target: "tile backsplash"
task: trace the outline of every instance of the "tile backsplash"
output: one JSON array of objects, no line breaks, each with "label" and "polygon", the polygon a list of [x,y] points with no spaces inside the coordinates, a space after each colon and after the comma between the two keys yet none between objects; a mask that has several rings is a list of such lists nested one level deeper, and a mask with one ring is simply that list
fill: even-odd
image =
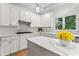
[{"label": "tile backsplash", "polygon": [[12,34],[16,32],[17,32],[17,27],[5,26],[0,26],[0,35],[5,35]]},{"label": "tile backsplash", "polygon": [[[5,35],[14,34],[19,31],[28,31],[26,32],[30,31],[33,32],[37,32],[38,28],[33,28],[29,27],[29,28],[26,26],[17,27],[11,26],[0,26],[0,35]],[[18,29],[19,28],[21,29]]]}]

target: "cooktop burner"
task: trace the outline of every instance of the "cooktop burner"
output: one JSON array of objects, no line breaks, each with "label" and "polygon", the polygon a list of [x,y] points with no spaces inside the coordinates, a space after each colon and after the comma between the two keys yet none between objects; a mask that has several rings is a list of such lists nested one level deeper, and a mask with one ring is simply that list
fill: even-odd
[{"label": "cooktop burner", "polygon": [[16,34],[22,34],[29,33],[33,33],[31,32],[16,32]]}]

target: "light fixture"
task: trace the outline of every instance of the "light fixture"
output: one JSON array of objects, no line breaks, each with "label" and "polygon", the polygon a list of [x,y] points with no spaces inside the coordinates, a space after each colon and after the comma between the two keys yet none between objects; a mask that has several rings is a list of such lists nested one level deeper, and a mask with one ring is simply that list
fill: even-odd
[{"label": "light fixture", "polygon": [[37,13],[40,12],[40,7],[36,7],[36,11]]}]

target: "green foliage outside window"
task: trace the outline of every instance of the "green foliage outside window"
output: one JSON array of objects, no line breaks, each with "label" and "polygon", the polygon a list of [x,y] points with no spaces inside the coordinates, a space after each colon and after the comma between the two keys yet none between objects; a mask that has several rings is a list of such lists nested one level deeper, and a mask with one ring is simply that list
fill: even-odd
[{"label": "green foliage outside window", "polygon": [[76,29],[76,16],[74,15],[70,16],[65,17],[65,29]]},{"label": "green foliage outside window", "polygon": [[[64,21],[65,19],[65,29],[72,30],[72,29],[76,29],[76,15],[71,15],[73,16],[69,16],[65,17]],[[56,29],[57,29],[61,30],[63,27],[63,18],[61,17],[62,18],[57,18],[56,23]]]},{"label": "green foliage outside window", "polygon": [[62,22],[63,18],[58,18],[57,21],[56,25],[56,29],[62,29],[62,25],[63,21]]}]

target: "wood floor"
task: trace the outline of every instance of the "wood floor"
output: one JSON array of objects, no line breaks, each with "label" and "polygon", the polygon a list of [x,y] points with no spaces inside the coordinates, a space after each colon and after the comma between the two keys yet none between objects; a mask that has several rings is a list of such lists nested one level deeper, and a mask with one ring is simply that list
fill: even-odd
[{"label": "wood floor", "polygon": [[28,49],[24,49],[22,50],[21,50],[17,52],[10,55],[11,56],[28,56]]},{"label": "wood floor", "polygon": [[24,49],[20,51],[15,54],[15,56],[27,56],[28,54],[28,49]]}]

